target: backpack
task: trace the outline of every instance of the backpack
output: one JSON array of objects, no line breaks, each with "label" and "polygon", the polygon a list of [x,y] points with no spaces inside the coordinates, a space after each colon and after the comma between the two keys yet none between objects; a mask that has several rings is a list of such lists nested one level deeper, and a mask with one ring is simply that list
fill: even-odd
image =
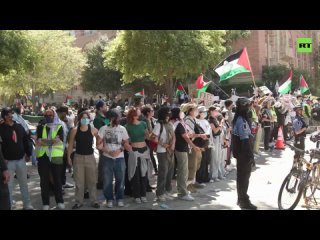
[{"label": "backpack", "polygon": [[[202,148],[207,148],[209,145],[209,139],[205,140],[200,137],[193,139],[193,142],[197,147]],[[205,133],[201,126],[197,123],[195,122],[197,121],[193,121],[194,126],[194,130],[195,134],[205,134]]]},{"label": "backpack", "polygon": [[[157,149],[158,143],[154,141],[150,140],[149,142],[148,140],[148,147],[151,149],[149,150],[156,151]],[[163,124],[160,124],[160,133],[158,138],[160,139],[161,133],[162,135],[163,128]]]}]

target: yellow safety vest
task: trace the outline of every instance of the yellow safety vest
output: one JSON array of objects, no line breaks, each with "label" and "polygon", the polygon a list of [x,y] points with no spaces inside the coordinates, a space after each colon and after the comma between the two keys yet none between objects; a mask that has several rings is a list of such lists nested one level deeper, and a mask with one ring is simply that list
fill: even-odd
[{"label": "yellow safety vest", "polygon": [[277,116],[274,108],[273,106],[270,110],[272,115],[272,119],[271,122],[277,122]]},{"label": "yellow safety vest", "polygon": [[[60,142],[51,146],[51,150],[50,152],[49,146],[43,146],[45,145],[39,146],[37,145],[35,149],[36,157],[39,158],[43,156],[46,153],[47,156],[52,158],[63,157],[64,153],[64,148],[63,143],[61,140]],[[55,139],[57,135],[59,130],[62,126],[63,125],[58,125],[52,130],[51,135],[51,139]],[[46,129],[47,125],[44,125],[42,133],[42,139],[48,139],[47,133]]]}]

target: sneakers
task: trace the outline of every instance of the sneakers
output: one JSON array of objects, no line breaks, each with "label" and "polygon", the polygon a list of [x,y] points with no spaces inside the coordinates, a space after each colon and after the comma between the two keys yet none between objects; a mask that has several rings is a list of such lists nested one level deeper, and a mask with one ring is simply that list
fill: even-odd
[{"label": "sneakers", "polygon": [[74,185],[73,185],[69,183],[65,183],[67,184],[63,185],[63,188],[66,188],[64,189],[69,188],[74,188]]},{"label": "sneakers", "polygon": [[216,182],[212,179],[211,178],[209,182],[211,183],[213,183]]},{"label": "sneakers", "polygon": [[123,200],[118,200],[118,207],[124,207],[124,203]]},{"label": "sneakers", "polygon": [[109,200],[107,203],[107,208],[112,208],[113,206],[113,201]]},{"label": "sneakers", "polygon": [[214,180],[213,178],[214,182],[218,182],[222,181],[218,178],[214,178]]},{"label": "sneakers", "polygon": [[34,210],[33,206],[31,204],[27,205],[27,206],[22,209],[24,210]]},{"label": "sneakers", "polygon": [[146,197],[141,197],[141,202],[143,203],[147,203],[148,201]]},{"label": "sneakers", "polygon": [[175,198],[168,192],[165,193],[165,198],[169,200],[173,200]]},{"label": "sneakers", "polygon": [[43,210],[49,210],[50,208],[50,206],[48,205],[43,205],[42,211]]},{"label": "sneakers", "polygon": [[81,208],[83,205],[84,204],[76,203],[72,208],[72,210],[75,210]]},{"label": "sneakers", "polygon": [[257,210],[257,206],[253,205],[251,202],[247,202],[241,203],[240,201],[239,206],[242,210]]},{"label": "sneakers", "polygon": [[98,209],[100,208],[100,204],[96,202],[95,202],[91,204],[91,207]]},{"label": "sneakers", "polygon": [[65,207],[64,203],[58,203],[57,205],[57,209],[62,210],[66,209],[65,208]]},{"label": "sneakers", "polygon": [[180,198],[181,200],[190,201],[194,201],[195,199],[189,194],[181,197]]},{"label": "sneakers", "polygon": [[140,198],[136,198],[135,201],[137,204],[141,204],[142,203]]},{"label": "sneakers", "polygon": [[206,185],[207,184],[201,183],[196,182],[196,183],[192,185],[196,188],[204,188]]},{"label": "sneakers", "polygon": [[166,201],[166,197],[164,193],[163,195],[161,195],[157,197],[160,202],[165,202]]}]

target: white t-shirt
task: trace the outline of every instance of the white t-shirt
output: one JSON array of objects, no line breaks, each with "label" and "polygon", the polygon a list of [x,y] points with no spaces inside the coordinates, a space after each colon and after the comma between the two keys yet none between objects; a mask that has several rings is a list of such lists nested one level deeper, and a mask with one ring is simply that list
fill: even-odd
[{"label": "white t-shirt", "polygon": [[[114,151],[118,150],[122,147],[122,143],[124,140],[128,140],[129,138],[126,128],[120,125],[116,127],[110,127],[106,125],[106,126],[101,127],[98,133],[98,134],[103,140],[104,147],[105,147],[110,151]],[[109,158],[114,158],[112,159],[119,158],[123,158],[125,153],[121,152],[118,156],[114,157],[111,157],[111,156],[104,152],[103,151],[103,155]]]},{"label": "white t-shirt", "polygon": [[[157,123],[154,128],[153,130],[153,134],[155,134],[158,138],[159,143],[166,143],[167,138],[167,134],[166,130],[164,126],[163,127],[160,138],[159,136],[161,127],[161,124],[159,123]],[[161,144],[158,144],[156,152],[161,153],[165,153],[166,151],[166,149],[161,146],[159,145]]]},{"label": "white t-shirt", "polygon": [[203,119],[198,119],[197,123],[199,124],[204,131],[206,135],[210,135],[211,127],[208,121],[209,120]]}]

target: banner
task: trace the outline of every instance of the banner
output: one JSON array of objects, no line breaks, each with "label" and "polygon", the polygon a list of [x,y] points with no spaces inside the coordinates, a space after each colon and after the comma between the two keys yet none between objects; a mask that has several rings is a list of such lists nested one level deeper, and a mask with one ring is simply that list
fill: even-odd
[{"label": "banner", "polygon": [[212,104],[213,106],[213,104],[215,97],[214,95],[206,92],[201,92],[200,97],[200,101],[203,101],[203,105],[207,107],[210,107]]}]

